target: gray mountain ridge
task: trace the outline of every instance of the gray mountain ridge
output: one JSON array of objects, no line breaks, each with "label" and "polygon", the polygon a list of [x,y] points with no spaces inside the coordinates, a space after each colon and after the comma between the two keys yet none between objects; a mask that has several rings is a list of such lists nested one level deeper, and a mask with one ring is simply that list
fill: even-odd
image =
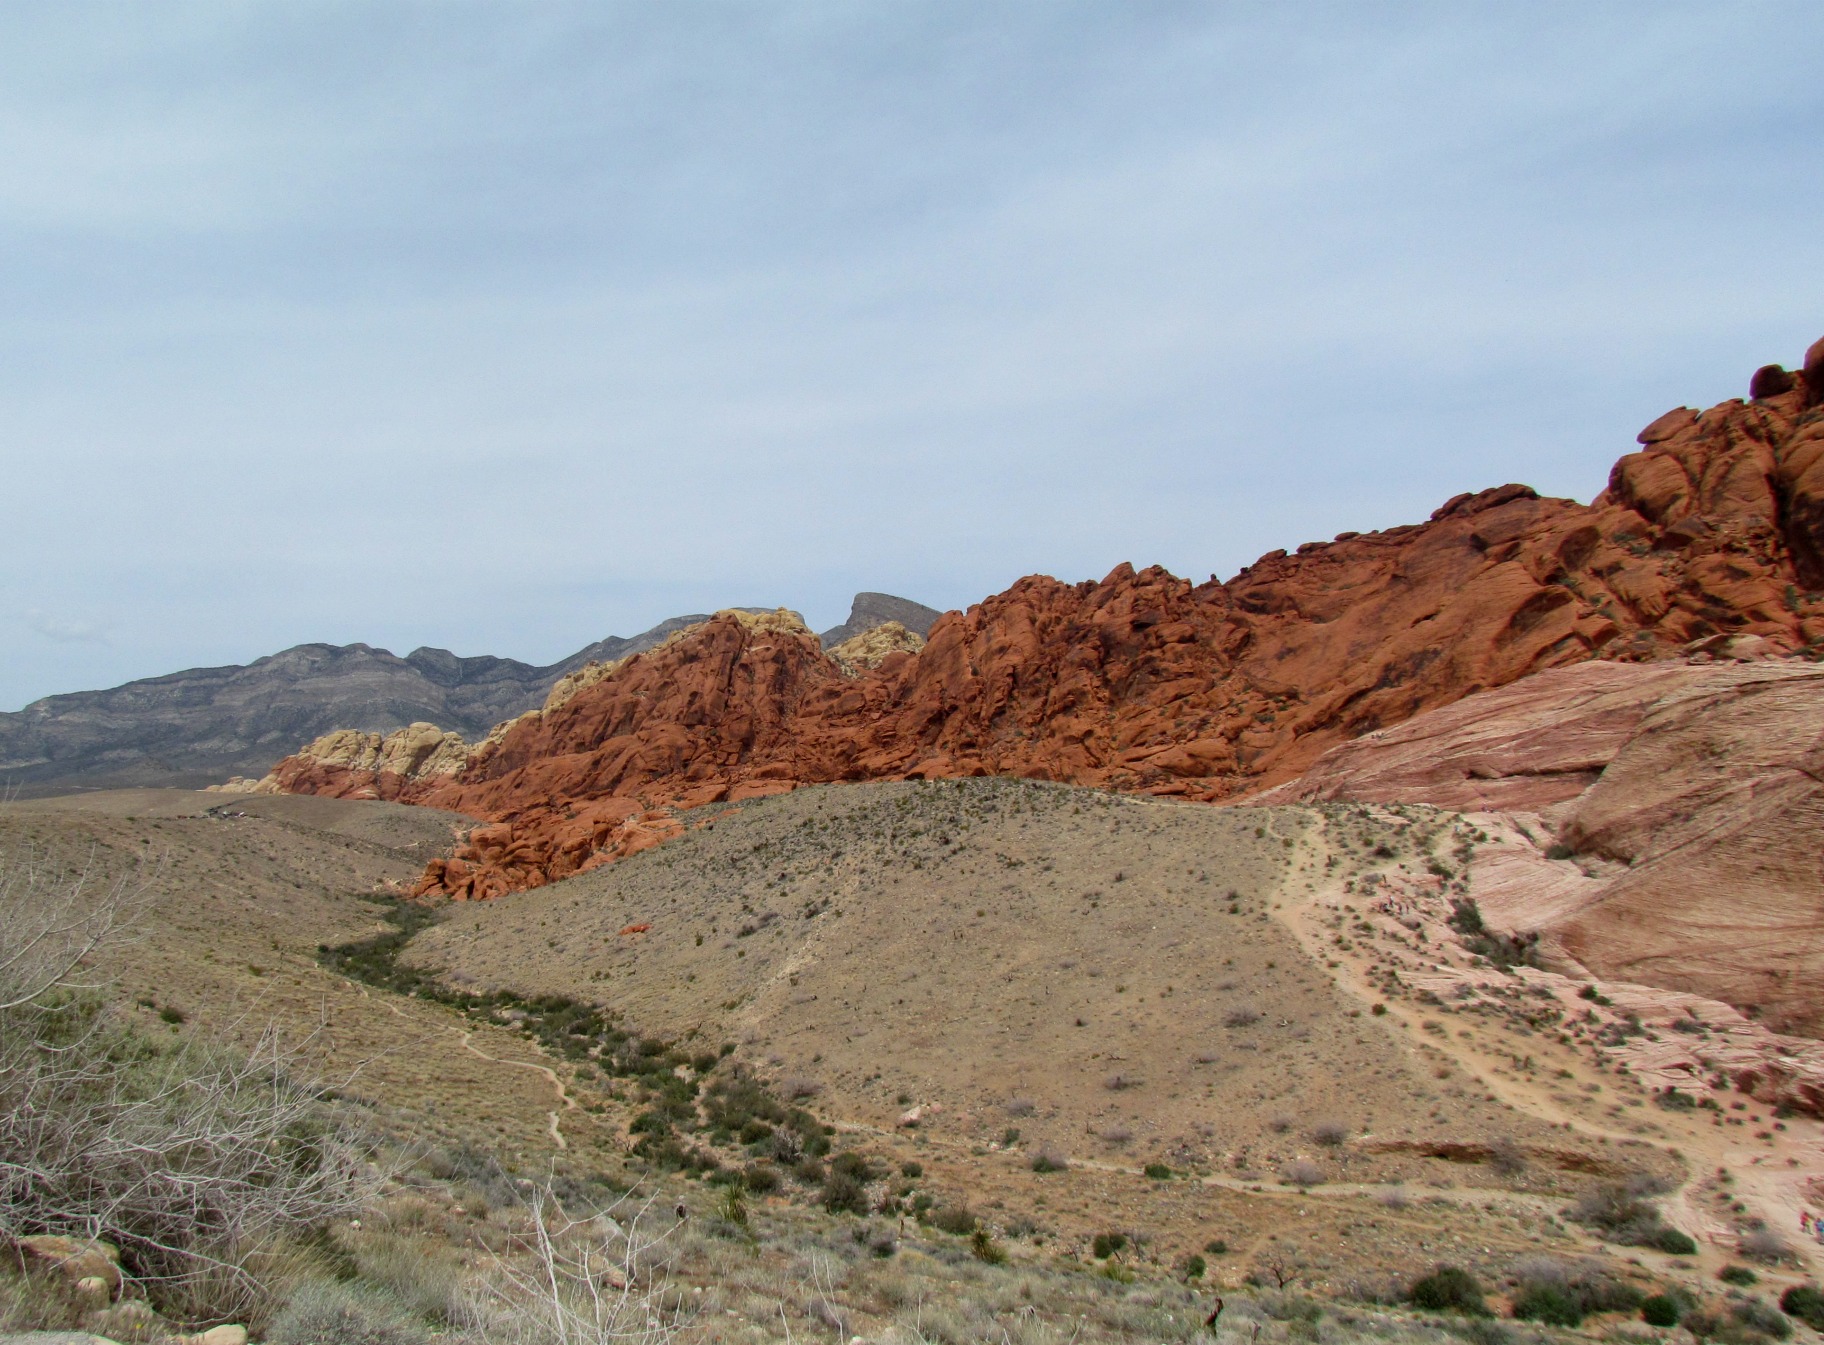
[{"label": "gray mountain ridge", "polygon": [[[134,681],[111,689],[51,695],[14,712],[0,713],[0,788],[27,795],[142,786],[197,788],[236,775],[261,776],[277,761],[322,734],[341,727],[381,733],[426,720],[475,740],[504,720],[540,706],[556,680],[590,662],[615,660],[653,647],[677,631],[708,618],[702,613],[671,618],[634,637],[606,637],[546,667],[488,655],[461,657],[441,648],[421,647],[403,657],[368,645],[302,644],[242,665],[192,669]],[[819,637],[825,648],[890,619],[924,634],[940,613],[916,603],[882,594],[857,594],[848,621]]]}]

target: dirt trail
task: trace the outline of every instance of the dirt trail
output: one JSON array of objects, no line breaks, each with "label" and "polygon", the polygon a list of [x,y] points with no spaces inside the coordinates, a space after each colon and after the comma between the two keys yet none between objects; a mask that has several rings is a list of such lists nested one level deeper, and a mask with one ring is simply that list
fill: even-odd
[{"label": "dirt trail", "polygon": [[[574,1110],[578,1106],[553,1069],[537,1063],[513,1060],[487,1054],[472,1044],[474,1029],[463,1029],[445,1024],[440,1027],[445,1031],[456,1033],[460,1047],[468,1053],[491,1063],[534,1071],[543,1075],[552,1086],[563,1110]],[[547,1112],[549,1134],[558,1149],[567,1150],[569,1146],[559,1124],[559,1110]],[[378,1000],[395,1015],[409,1022],[412,1017],[389,997]],[[370,1001],[376,999],[366,987],[354,982],[348,982]]]},{"label": "dirt trail", "polygon": [[[463,1049],[471,1054],[494,1063],[530,1070],[542,1074],[551,1084],[564,1110],[574,1110],[578,1104],[568,1093],[555,1071],[548,1067],[537,1063],[512,1060],[489,1055],[472,1044],[473,1029],[460,1032],[460,1043]],[[559,1127],[559,1111],[548,1112],[550,1134],[558,1149],[568,1149],[568,1144]]]},{"label": "dirt trail", "polygon": [[[1485,1090],[1518,1111],[1598,1143],[1651,1140],[1683,1158],[1687,1179],[1660,1202],[1671,1222],[1698,1237],[1703,1271],[1713,1273],[1737,1254],[1738,1231],[1702,1202],[1707,1191],[1712,1205],[1720,1203],[1720,1174],[1727,1173],[1726,1193],[1788,1243],[1813,1272],[1824,1264],[1824,1251],[1799,1232],[1806,1183],[1824,1179],[1824,1128],[1806,1118],[1788,1118],[1770,1140],[1745,1144],[1701,1113],[1646,1109],[1650,1093],[1617,1070],[1591,1067],[1591,1061],[1542,1032],[1519,1037],[1502,1025],[1479,1021],[1455,1033],[1443,1030],[1421,1005],[1388,999],[1369,974],[1381,949],[1356,935],[1342,936],[1333,921],[1340,913],[1357,920],[1372,899],[1345,886],[1363,867],[1329,845],[1326,820],[1315,809],[1307,814],[1314,823],[1294,839],[1294,855],[1273,912],[1342,990],[1405,1028],[1416,1046],[1440,1052]],[[1611,1099],[1607,1109],[1632,1123],[1620,1124],[1591,1116],[1599,1098]],[[1563,979],[1566,1000],[1579,994],[1583,983]]]}]

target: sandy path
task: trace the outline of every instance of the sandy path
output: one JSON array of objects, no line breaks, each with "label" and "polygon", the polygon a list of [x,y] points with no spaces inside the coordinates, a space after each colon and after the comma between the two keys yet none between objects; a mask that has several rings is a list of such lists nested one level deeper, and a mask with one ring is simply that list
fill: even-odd
[{"label": "sandy path", "polygon": [[[460,1047],[468,1053],[491,1063],[533,1071],[543,1075],[552,1086],[562,1110],[575,1110],[578,1105],[553,1069],[539,1063],[515,1060],[489,1055],[472,1044],[475,1029],[464,1029],[441,1023],[438,1028],[457,1034]],[[558,1149],[566,1151],[569,1147],[559,1125],[560,1111],[554,1110],[546,1113],[548,1120],[548,1132]],[[396,1015],[410,1023],[413,1017],[389,998],[378,1001]],[[356,982],[348,981],[365,998],[371,1001],[375,998],[366,987]]]}]

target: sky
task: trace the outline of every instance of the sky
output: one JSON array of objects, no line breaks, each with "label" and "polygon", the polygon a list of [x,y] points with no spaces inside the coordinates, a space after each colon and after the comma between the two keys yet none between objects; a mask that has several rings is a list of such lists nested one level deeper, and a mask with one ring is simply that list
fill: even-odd
[{"label": "sky", "polygon": [[1124,561],[1224,579],[1267,550],[1422,519],[1451,494],[1514,481],[1586,501],[1659,412],[1741,395],[1758,364],[1795,364],[1823,330],[1824,7],[1650,3],[1483,5],[944,0],[842,3],[88,3],[0,6],[0,464],[12,506],[0,539],[0,706],[319,641],[553,661],[597,638],[728,605],[789,605],[823,629],[865,588],[962,608],[1030,573],[1094,580]]}]

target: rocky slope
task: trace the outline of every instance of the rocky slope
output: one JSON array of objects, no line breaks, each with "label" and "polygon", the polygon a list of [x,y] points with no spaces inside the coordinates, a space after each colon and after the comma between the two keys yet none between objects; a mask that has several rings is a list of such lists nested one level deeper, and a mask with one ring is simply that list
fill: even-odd
[{"label": "rocky slope", "polygon": [[668,826],[666,809],[782,791],[806,782],[981,775],[1025,776],[1216,801],[1292,779],[1334,745],[1546,669],[1588,661],[1649,662],[1707,652],[1781,656],[1824,647],[1824,341],[1797,374],[1766,368],[1755,375],[1752,400],[1670,412],[1648,426],[1592,504],[1546,498],[1518,484],[1455,497],[1424,523],[1271,553],[1228,582],[1194,585],[1159,569],[1120,567],[1098,584],[1030,577],[967,611],[938,619],[922,652],[892,654],[858,676],[848,676],[799,622],[722,613],[652,652],[631,658],[551,712],[526,717],[472,749],[456,774],[428,777],[349,767],[307,751],[280,764],[275,778],[282,789],[424,801],[489,819],[452,863],[427,872],[426,887],[472,897],[530,886],[603,862]]},{"label": "rocky slope", "polygon": [[[420,648],[402,658],[368,645],[304,644],[249,664],[187,670],[110,689],[47,697],[0,718],[0,780],[30,792],[143,785],[197,787],[234,774],[261,775],[277,757],[337,728],[381,735],[420,722],[433,722],[460,736],[479,739],[495,724],[541,706],[555,683],[592,665],[602,666],[656,646],[707,617],[698,614],[672,618],[635,637],[606,637],[547,667],[489,656],[462,658],[442,649]],[[895,619],[922,631],[936,613],[906,599],[862,592],[843,631],[863,632]]]},{"label": "rocky slope", "polygon": [[1824,829],[1824,669],[1808,662],[1780,660],[1729,664],[1590,664],[1538,674],[1333,749],[1298,780],[1260,796],[1258,803],[1353,801],[1426,804],[1500,816],[1528,841],[1481,863],[1475,894],[1490,923],[1505,933],[1541,936],[1549,960],[1578,972],[1693,994],[1735,1005],[1777,1030],[1824,1035],[1824,916],[1817,907],[1824,874],[1816,839]]}]

